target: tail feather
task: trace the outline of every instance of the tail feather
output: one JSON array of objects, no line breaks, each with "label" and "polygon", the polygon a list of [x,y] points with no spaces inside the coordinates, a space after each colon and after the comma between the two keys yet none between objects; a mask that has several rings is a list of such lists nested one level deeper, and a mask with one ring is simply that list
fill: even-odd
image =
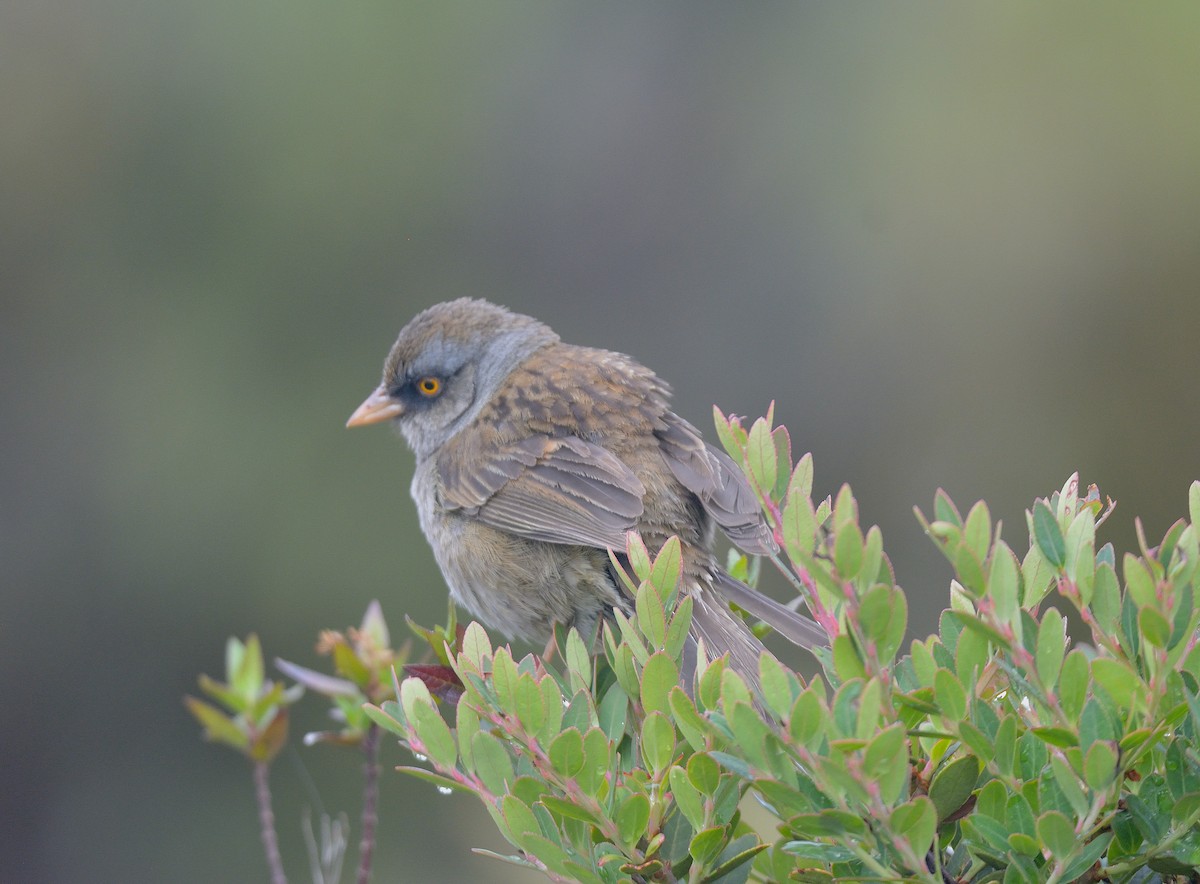
[{"label": "tail feather", "polygon": [[[705,586],[693,596],[691,635],[698,643],[702,641],[706,658],[710,660],[728,654],[730,667],[738,673],[756,695],[760,692],[759,659],[767,650],[753,634],[744,621],[733,613],[723,599]],[[684,672],[684,685],[690,692],[693,673]]]},{"label": "tail feather", "polygon": [[768,596],[744,584],[722,571],[717,571],[713,580],[714,586],[720,595],[767,623],[777,632],[802,649],[807,649],[829,645],[829,638],[825,630],[814,621],[797,613]]},{"label": "tail feather", "polygon": [[684,686],[691,691],[698,651],[693,644],[702,641],[706,658],[713,660],[728,653],[731,668],[738,673],[756,695],[761,693],[759,661],[763,654],[770,653],[749,628],[745,621],[729,608],[728,601],[733,602],[766,622],[787,639],[803,649],[827,645],[829,640],[824,630],[816,623],[738,581],[721,570],[714,575],[712,588],[703,585],[693,596],[691,639],[685,652]]}]

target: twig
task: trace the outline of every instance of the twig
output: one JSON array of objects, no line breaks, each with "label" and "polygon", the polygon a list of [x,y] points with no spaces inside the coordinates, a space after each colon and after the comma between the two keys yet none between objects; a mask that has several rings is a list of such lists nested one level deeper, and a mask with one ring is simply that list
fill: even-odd
[{"label": "twig", "polygon": [[276,831],[269,784],[269,764],[264,761],[256,761],[254,767],[254,777],[262,840],[269,868],[272,884],[288,884],[284,870]]},{"label": "twig", "polygon": [[358,884],[368,884],[370,879],[376,828],[378,819],[379,757],[380,732],[378,726],[372,722],[368,728],[362,744],[365,757],[364,770],[363,802],[361,823],[362,827],[362,838],[360,846],[360,860],[357,879]]}]

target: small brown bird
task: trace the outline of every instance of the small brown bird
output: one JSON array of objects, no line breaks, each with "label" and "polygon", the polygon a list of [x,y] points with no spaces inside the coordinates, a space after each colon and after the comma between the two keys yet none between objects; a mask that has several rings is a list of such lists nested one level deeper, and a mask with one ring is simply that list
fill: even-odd
[{"label": "small brown bird", "polygon": [[602,616],[633,607],[610,563],[608,549],[624,554],[627,531],[637,530],[653,554],[674,534],[682,543],[684,585],[694,601],[688,669],[693,667],[699,638],[711,659],[728,652],[734,669],[756,687],[762,645],[728,605],[731,600],[803,648],[828,643],[822,628],[723,572],[712,552],[716,526],[747,554],[771,553],[776,547],[748,480],[729,457],[703,441],[698,430],[669,409],[669,387],[648,369],[623,354],[566,344],[545,324],[482,300],[464,298],[432,306],[406,324],[385,360],[382,383],[349,418],[350,428],[392,419],[417,457],[411,489],[422,527],[455,601],[487,625],[510,636],[545,642],[556,624],[576,627],[586,638]]}]

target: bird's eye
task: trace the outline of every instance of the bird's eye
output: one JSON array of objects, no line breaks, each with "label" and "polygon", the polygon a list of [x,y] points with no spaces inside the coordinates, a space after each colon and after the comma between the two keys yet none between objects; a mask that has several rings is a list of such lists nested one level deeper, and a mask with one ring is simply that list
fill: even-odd
[{"label": "bird's eye", "polygon": [[442,382],[439,378],[432,376],[421,377],[415,384],[419,392],[424,396],[432,398],[438,395],[442,392],[443,386]]}]

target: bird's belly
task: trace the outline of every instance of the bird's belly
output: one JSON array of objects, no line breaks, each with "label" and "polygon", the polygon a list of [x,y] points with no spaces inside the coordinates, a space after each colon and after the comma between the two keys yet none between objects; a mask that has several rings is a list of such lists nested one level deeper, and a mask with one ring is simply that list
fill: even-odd
[{"label": "bird's belly", "polygon": [[578,627],[587,632],[605,610],[623,603],[609,576],[607,554],[601,550],[529,540],[491,528],[473,518],[444,513],[430,515],[431,532],[426,532],[453,599],[488,627],[510,636],[542,643],[551,636],[555,624]]}]

